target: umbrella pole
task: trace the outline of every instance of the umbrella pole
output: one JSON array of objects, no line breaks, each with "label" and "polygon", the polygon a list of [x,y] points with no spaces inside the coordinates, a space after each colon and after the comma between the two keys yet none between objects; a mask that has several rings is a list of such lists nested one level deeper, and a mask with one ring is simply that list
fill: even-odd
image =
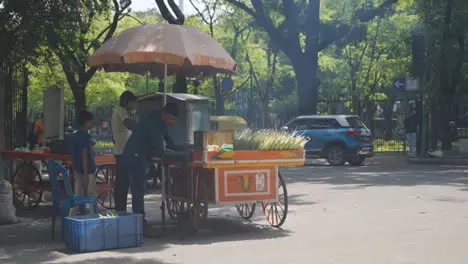
[{"label": "umbrella pole", "polygon": [[167,64],[165,64],[164,67],[164,90],[163,105],[165,106],[167,102]]},{"label": "umbrella pole", "polygon": [[145,78],[146,76],[145,80],[146,78],[146,93],[148,93],[149,87],[149,74],[147,71]]}]

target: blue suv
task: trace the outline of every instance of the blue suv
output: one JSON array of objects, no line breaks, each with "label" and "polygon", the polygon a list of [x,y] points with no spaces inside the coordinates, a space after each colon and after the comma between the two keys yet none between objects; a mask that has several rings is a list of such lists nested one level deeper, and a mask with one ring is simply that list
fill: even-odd
[{"label": "blue suv", "polygon": [[280,129],[293,132],[294,131],[307,137],[310,139],[305,147],[307,158],[325,158],[330,165],[336,166],[343,165],[347,162],[351,165],[358,166],[362,164],[367,157],[373,156],[373,145],[370,131],[361,120],[358,116],[350,115],[309,115],[296,117]]}]

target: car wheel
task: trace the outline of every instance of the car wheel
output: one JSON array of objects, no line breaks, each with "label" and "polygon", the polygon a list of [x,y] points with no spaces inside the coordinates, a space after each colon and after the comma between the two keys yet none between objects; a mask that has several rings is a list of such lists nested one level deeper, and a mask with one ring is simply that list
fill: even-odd
[{"label": "car wheel", "polygon": [[330,165],[335,166],[339,166],[344,165],[345,161],[345,151],[343,147],[339,145],[332,145],[326,149],[325,155],[327,160]]},{"label": "car wheel", "polygon": [[366,158],[363,156],[356,156],[358,157],[354,157],[348,160],[349,164],[353,166],[358,166],[362,165],[362,164],[365,160]]}]

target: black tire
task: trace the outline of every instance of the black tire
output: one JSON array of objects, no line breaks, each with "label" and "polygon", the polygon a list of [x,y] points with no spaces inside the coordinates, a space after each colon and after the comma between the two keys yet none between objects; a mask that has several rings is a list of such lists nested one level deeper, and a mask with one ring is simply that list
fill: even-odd
[{"label": "black tire", "polygon": [[345,149],[340,145],[332,145],[328,147],[327,147],[325,151],[325,156],[328,163],[332,166],[342,166],[346,162],[345,155]]},{"label": "black tire", "polygon": [[361,166],[364,161],[365,161],[366,157],[362,156],[357,156],[359,157],[354,157],[348,160],[348,163],[352,166]]}]

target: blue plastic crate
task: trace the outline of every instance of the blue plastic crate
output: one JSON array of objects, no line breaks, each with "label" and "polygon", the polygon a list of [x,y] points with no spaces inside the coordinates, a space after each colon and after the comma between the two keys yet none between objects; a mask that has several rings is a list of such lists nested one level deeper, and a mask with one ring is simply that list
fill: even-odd
[{"label": "blue plastic crate", "polygon": [[123,212],[117,212],[118,217],[110,218],[101,218],[97,215],[73,216],[64,218],[63,239],[68,248],[76,252],[88,252],[139,246],[143,244],[143,219],[142,215],[138,214]]}]

